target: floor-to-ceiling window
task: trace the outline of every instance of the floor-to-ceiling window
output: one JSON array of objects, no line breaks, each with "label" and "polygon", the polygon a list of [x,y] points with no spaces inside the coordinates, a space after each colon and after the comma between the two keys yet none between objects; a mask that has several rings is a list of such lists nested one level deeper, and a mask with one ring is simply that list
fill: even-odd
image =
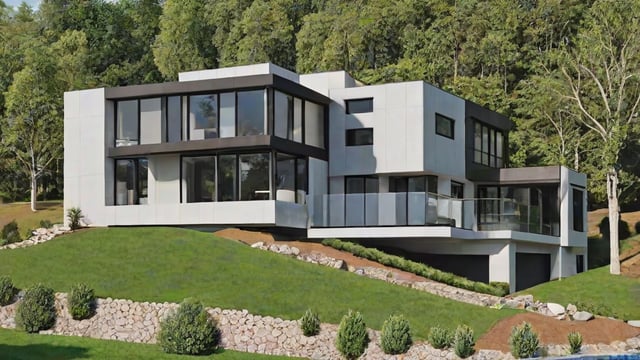
[{"label": "floor-to-ceiling window", "polygon": [[186,187],[183,191],[186,195],[186,202],[205,202],[216,201],[216,156],[199,156],[197,157],[187,157],[183,158],[183,178],[185,179]]},{"label": "floor-to-ceiling window", "polygon": [[240,200],[269,200],[271,192],[270,187],[269,154],[265,153],[257,154],[245,154],[239,155],[240,189]]},{"label": "floor-to-ceiling window", "polygon": [[147,159],[120,159],[115,161],[115,205],[127,205],[146,204],[148,197],[148,163]]},{"label": "floor-to-ceiling window", "polygon": [[233,154],[231,155],[220,155],[218,158],[218,190],[219,192],[218,201],[235,201],[238,199],[237,194],[237,181],[236,183],[237,175],[237,155]]},{"label": "floor-to-ceiling window", "polygon": [[117,147],[121,146],[138,145],[139,141],[139,117],[138,100],[127,100],[125,101],[118,101],[116,104],[116,129],[115,146]]},{"label": "floor-to-ceiling window", "polygon": [[252,91],[241,91],[237,92],[237,132],[238,136],[262,135],[266,133],[265,98],[266,94],[265,90],[254,90]]}]

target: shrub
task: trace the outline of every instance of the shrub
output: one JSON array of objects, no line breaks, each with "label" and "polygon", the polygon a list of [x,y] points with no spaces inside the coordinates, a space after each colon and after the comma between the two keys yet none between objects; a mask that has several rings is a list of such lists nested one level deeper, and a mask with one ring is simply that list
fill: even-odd
[{"label": "shrub", "polygon": [[56,318],[54,290],[41,284],[37,284],[31,288],[27,289],[22,300],[18,305],[15,318],[17,326],[30,333],[34,333],[39,331],[48,329],[54,325]]},{"label": "shrub", "polygon": [[52,227],[53,225],[51,221],[46,219],[41,219],[39,223],[40,228],[44,228],[48,229]]},{"label": "shrub", "polygon": [[318,314],[309,309],[308,308],[300,320],[301,329],[304,335],[308,337],[310,336],[314,336],[318,334],[320,330],[320,322]]},{"label": "shrub", "polygon": [[444,349],[450,347],[453,342],[453,333],[449,330],[445,328],[441,328],[436,326],[431,328],[428,336],[428,340],[432,347],[439,349]]},{"label": "shrub", "polygon": [[161,321],[161,328],[158,334],[158,341],[164,352],[169,353],[194,355],[211,353],[216,348],[219,338],[219,332],[215,323],[209,316],[202,304],[191,299],[187,299],[182,302],[177,310],[170,314],[165,319]]},{"label": "shrub", "polygon": [[570,354],[576,354],[581,350],[582,344],[582,337],[580,333],[576,332],[572,332],[568,334],[568,340],[570,348]]},{"label": "shrub", "polygon": [[67,210],[67,218],[69,222],[69,226],[71,230],[75,230],[80,228],[81,227],[80,222],[84,217],[80,208],[76,207],[73,207]]},{"label": "shrub", "polygon": [[[631,236],[629,225],[627,222],[619,218],[618,222],[618,226],[619,240],[624,240]],[[609,239],[609,217],[604,217],[598,226],[599,226],[600,233],[604,239]]]},{"label": "shrub", "polygon": [[69,294],[68,303],[68,310],[73,319],[80,320],[88,318],[92,316],[95,308],[95,299],[94,290],[90,288],[85,284],[80,283],[73,286]]},{"label": "shrub", "polygon": [[457,356],[461,358],[466,358],[470,356],[475,352],[474,347],[475,343],[473,330],[469,327],[465,325],[457,326],[454,337],[453,344],[454,351]]},{"label": "shrub", "polygon": [[490,282],[489,285],[499,289],[504,295],[502,296],[509,294],[510,292],[510,287],[509,283],[505,282]]},{"label": "shrub", "polygon": [[517,358],[528,358],[533,356],[538,349],[539,343],[538,335],[534,331],[529,323],[523,322],[522,324],[513,328],[509,341],[512,355]]},{"label": "shrub", "polygon": [[409,321],[401,315],[397,316],[390,316],[383,324],[381,334],[381,347],[385,354],[401,354],[407,352],[412,344],[412,340]]},{"label": "shrub", "polygon": [[363,354],[368,344],[369,340],[364,319],[360,313],[349,310],[349,311],[341,320],[338,331],[336,341],[336,347],[348,360],[356,359]]},{"label": "shrub", "polygon": [[19,242],[23,240],[19,232],[17,221],[13,220],[5,225],[3,226],[1,237],[6,241],[4,242],[9,244]]},{"label": "shrub", "polygon": [[9,276],[0,276],[0,306],[4,306],[10,304],[12,301],[16,292],[16,290]]},{"label": "shrub", "polygon": [[374,248],[367,248],[361,245],[349,242],[345,242],[338,239],[324,239],[321,244],[341,250],[349,252],[357,256],[362,257],[389,266],[413,273],[423,277],[450,285],[473,291],[499,296],[503,296],[509,293],[508,289],[505,291],[503,286],[494,286],[480,282],[475,282],[462,277],[433,268],[421,263],[414,262],[395,255],[390,255]]}]

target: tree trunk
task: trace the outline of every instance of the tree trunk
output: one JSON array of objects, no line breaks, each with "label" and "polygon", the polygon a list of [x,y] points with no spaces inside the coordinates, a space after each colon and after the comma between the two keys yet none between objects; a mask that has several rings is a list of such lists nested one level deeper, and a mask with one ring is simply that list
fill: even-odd
[{"label": "tree trunk", "polygon": [[36,174],[32,172],[31,177],[31,209],[33,212],[37,211],[36,207],[37,193],[37,179]]},{"label": "tree trunk", "polygon": [[607,175],[607,190],[608,200],[609,222],[610,250],[610,273],[614,275],[620,275],[619,245],[619,235],[618,228],[619,216],[618,193],[617,189],[618,183],[618,175],[616,169],[610,169]]}]

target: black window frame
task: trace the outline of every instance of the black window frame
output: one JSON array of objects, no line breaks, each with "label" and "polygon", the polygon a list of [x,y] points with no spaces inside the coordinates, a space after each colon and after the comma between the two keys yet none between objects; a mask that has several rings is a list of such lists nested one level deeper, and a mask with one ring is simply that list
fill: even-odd
[{"label": "black window frame", "polygon": [[[435,133],[441,136],[451,139],[455,139],[455,120],[451,118],[438,113],[436,113],[435,116]],[[440,131],[440,127],[438,126],[439,122],[443,122],[441,121],[446,121],[448,124],[447,128],[448,127],[450,134],[447,134]]]},{"label": "black window frame", "polygon": [[572,212],[573,210],[572,219],[572,230],[579,232],[584,232],[585,230],[583,212],[584,214],[584,191],[585,190],[573,187],[572,190]]},{"label": "black window frame", "polygon": [[[346,99],[345,102],[345,110],[346,114],[350,114],[369,113],[373,112],[373,97],[366,97],[368,98]],[[367,107],[363,110],[357,109],[353,109],[354,105],[358,103],[365,103]]]},{"label": "black window frame", "polygon": [[[473,163],[494,168],[501,168],[505,167],[505,154],[507,146],[505,141],[506,137],[504,131],[495,127],[486,124],[476,119],[473,119]],[[501,134],[502,144],[501,154],[498,154],[498,146],[497,135]],[[480,130],[480,149],[477,148],[476,143],[476,139],[478,126]],[[485,150],[484,133],[487,137],[487,147]],[[476,160],[476,155],[480,154],[480,161]]]},{"label": "black window frame", "polygon": [[[347,147],[356,146],[364,146],[373,145],[374,141],[373,135],[373,128],[358,128],[356,129],[347,129],[345,132],[345,144]],[[370,141],[360,143],[358,140],[363,138],[359,136],[359,133],[366,133],[366,139],[370,139]]]}]

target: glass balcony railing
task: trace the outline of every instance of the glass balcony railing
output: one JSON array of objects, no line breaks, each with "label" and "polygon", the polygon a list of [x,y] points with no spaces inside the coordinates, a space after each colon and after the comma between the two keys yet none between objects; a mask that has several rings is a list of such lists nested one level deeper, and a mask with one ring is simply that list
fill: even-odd
[{"label": "glass balcony railing", "polygon": [[472,230],[511,230],[559,236],[559,223],[546,223],[542,220],[540,207],[528,205],[512,199],[459,199],[437,194],[418,192],[403,193],[334,194],[311,196],[309,203],[311,215],[311,227],[360,227],[383,226],[448,226]]}]

